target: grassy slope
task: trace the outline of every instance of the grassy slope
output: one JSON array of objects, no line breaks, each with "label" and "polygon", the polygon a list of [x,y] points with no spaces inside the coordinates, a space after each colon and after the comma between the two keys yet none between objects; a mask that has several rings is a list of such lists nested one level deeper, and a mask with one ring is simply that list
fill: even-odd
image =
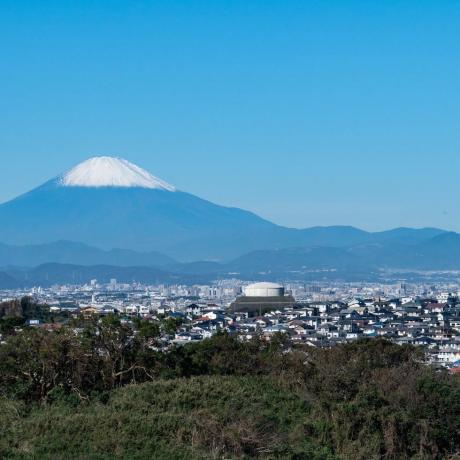
[{"label": "grassy slope", "polygon": [[100,459],[119,458],[142,459],[160,458],[171,459],[236,458],[260,457],[265,458],[324,459],[333,458],[325,451],[312,446],[305,435],[304,425],[309,411],[307,402],[301,400],[297,394],[281,388],[268,377],[213,377],[194,378],[187,380],[180,379],[128,386],[113,392],[108,403],[95,402],[75,408],[60,403],[36,409],[24,416],[19,415],[13,403],[4,401],[0,411],[0,458]]}]

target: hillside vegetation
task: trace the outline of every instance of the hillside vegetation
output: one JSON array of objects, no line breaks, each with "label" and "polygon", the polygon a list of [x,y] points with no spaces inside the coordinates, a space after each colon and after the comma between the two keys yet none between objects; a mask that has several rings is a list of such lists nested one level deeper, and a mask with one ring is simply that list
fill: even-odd
[{"label": "hillside vegetation", "polygon": [[114,391],[106,405],[99,401],[73,407],[63,404],[54,404],[34,410],[25,418],[18,417],[11,403],[4,402],[4,414],[9,411],[9,420],[13,420],[14,426],[5,442],[3,454],[12,458],[155,458],[175,458],[179,459],[265,457],[332,458],[325,449],[315,449],[304,433],[304,417],[309,411],[309,404],[295,393],[281,388],[271,379],[263,377],[208,376],[189,379],[162,380],[157,382],[130,386]]},{"label": "hillside vegetation", "polygon": [[244,342],[222,333],[202,342],[161,352],[151,349],[152,338],[157,332],[140,325],[141,333],[135,337],[115,318],[106,317],[102,322],[90,322],[76,329],[70,324],[52,332],[24,327],[20,333],[17,328],[7,328],[6,343],[0,346],[0,458],[73,459],[150,458],[181,459],[215,458],[347,459],[447,459],[460,458],[460,383],[458,377],[437,371],[424,364],[421,350],[381,340],[366,340],[329,349],[293,348],[280,336],[268,343],[260,339]]}]

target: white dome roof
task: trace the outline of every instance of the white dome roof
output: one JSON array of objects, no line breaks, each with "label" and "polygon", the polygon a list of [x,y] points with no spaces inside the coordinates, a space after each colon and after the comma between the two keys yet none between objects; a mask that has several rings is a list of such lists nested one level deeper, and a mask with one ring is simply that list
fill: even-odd
[{"label": "white dome roof", "polygon": [[245,287],[247,288],[258,289],[278,289],[283,288],[283,286],[279,284],[270,282],[258,282],[249,285]]},{"label": "white dome roof", "polygon": [[244,292],[245,296],[250,297],[279,297],[284,296],[284,287],[280,284],[268,282],[261,282],[255,283],[249,285],[244,288]]}]

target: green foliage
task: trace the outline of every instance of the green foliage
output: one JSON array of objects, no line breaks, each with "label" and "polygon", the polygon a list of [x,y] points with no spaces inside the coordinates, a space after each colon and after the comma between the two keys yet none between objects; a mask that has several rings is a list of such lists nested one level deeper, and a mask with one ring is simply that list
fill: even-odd
[{"label": "green foliage", "polygon": [[28,319],[37,319],[49,323],[68,321],[69,317],[69,313],[64,311],[56,313],[51,313],[48,307],[35,302],[29,297],[23,297],[23,298],[1,303],[0,304],[0,333],[6,335],[14,333],[15,327],[24,325]]},{"label": "green foliage", "polygon": [[23,434],[18,441],[7,434],[3,439],[4,455],[10,458],[139,458],[162,458],[193,459],[218,458],[278,458],[333,459],[333,455],[326,449],[317,448],[304,434],[303,419],[309,411],[309,404],[293,392],[284,390],[268,377],[214,377],[171,380],[132,386],[113,392],[107,404],[102,404],[96,401],[76,409],[71,406],[55,404],[32,410],[28,416],[20,419],[18,430]]},{"label": "green foliage", "polygon": [[169,318],[164,319],[162,323],[162,327],[166,334],[173,335],[175,334],[182,323],[182,320],[179,318],[167,317]]},{"label": "green foliage", "polygon": [[24,325],[24,320],[22,317],[14,316],[8,316],[0,319],[0,334],[6,335],[10,335],[14,333],[15,329],[16,328]]},{"label": "green foliage", "polygon": [[41,313],[41,307],[37,304],[29,297],[23,297],[23,298],[10,301],[4,302],[0,304],[0,318],[7,317],[21,317],[25,319],[29,319]]},{"label": "green foliage", "polygon": [[139,335],[113,315],[100,319],[88,319],[81,331],[66,327],[52,333],[32,327],[12,336],[0,348],[0,458],[262,458],[312,459],[316,458],[369,459],[447,459],[460,452],[460,377],[436,371],[422,363],[420,349],[399,346],[384,340],[365,340],[325,350],[298,347],[293,349],[282,334],[268,343],[260,337],[245,343],[226,333],[218,334],[210,339],[162,352],[153,351],[148,344],[159,332],[158,323],[137,320]]},{"label": "green foliage", "polygon": [[159,338],[160,334],[160,327],[158,323],[150,321],[144,320],[143,320],[138,323],[139,336],[145,339]]},{"label": "green foliage", "polygon": [[460,382],[458,377],[435,371],[420,362],[420,350],[410,347],[402,347],[383,340],[368,340],[338,347],[331,350],[317,351],[310,357],[315,376],[305,383],[305,390],[315,395],[314,425],[320,426],[324,441],[345,459],[413,458],[448,458],[460,450]]},{"label": "green foliage", "polygon": [[115,315],[111,314],[105,316],[100,319],[102,325],[108,328],[117,328],[121,326],[121,322],[119,317]]}]

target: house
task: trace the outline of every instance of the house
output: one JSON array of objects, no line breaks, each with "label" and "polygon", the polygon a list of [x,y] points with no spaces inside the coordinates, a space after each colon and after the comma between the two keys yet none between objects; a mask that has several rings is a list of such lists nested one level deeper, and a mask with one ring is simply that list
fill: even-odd
[{"label": "house", "polygon": [[26,325],[31,326],[39,326],[41,324],[41,320],[39,319],[30,319],[26,321]]},{"label": "house", "polygon": [[182,332],[175,334],[174,342],[179,343],[183,342],[187,342],[198,341],[202,339],[201,335],[189,332]]},{"label": "house", "polygon": [[320,313],[327,313],[331,308],[331,304],[328,302],[314,302],[309,304],[310,309],[312,309],[316,310]]},{"label": "house", "polygon": [[202,311],[204,308],[205,307],[195,304],[190,304],[190,305],[186,307],[186,312],[193,315],[194,316],[201,316]]},{"label": "house", "polygon": [[263,332],[267,334],[283,333],[287,333],[289,328],[284,325],[272,325],[266,327]]},{"label": "house", "polygon": [[135,305],[130,305],[125,307],[125,313],[128,315],[133,316],[137,316],[139,312],[139,308]]},{"label": "house", "polygon": [[91,317],[99,314],[99,310],[97,308],[93,307],[83,307],[85,308],[80,308],[79,313],[85,317]]},{"label": "house", "polygon": [[438,351],[435,356],[436,356],[437,361],[443,363],[453,363],[459,360],[460,360],[460,351],[454,348],[448,347],[446,347],[439,350]]},{"label": "house", "polygon": [[209,328],[202,326],[193,326],[190,331],[192,335],[198,335],[202,338],[204,339],[212,337],[213,333]]},{"label": "house", "polygon": [[272,321],[266,317],[258,317],[254,319],[254,323],[258,326],[256,327],[265,328],[273,323],[272,322]]}]

